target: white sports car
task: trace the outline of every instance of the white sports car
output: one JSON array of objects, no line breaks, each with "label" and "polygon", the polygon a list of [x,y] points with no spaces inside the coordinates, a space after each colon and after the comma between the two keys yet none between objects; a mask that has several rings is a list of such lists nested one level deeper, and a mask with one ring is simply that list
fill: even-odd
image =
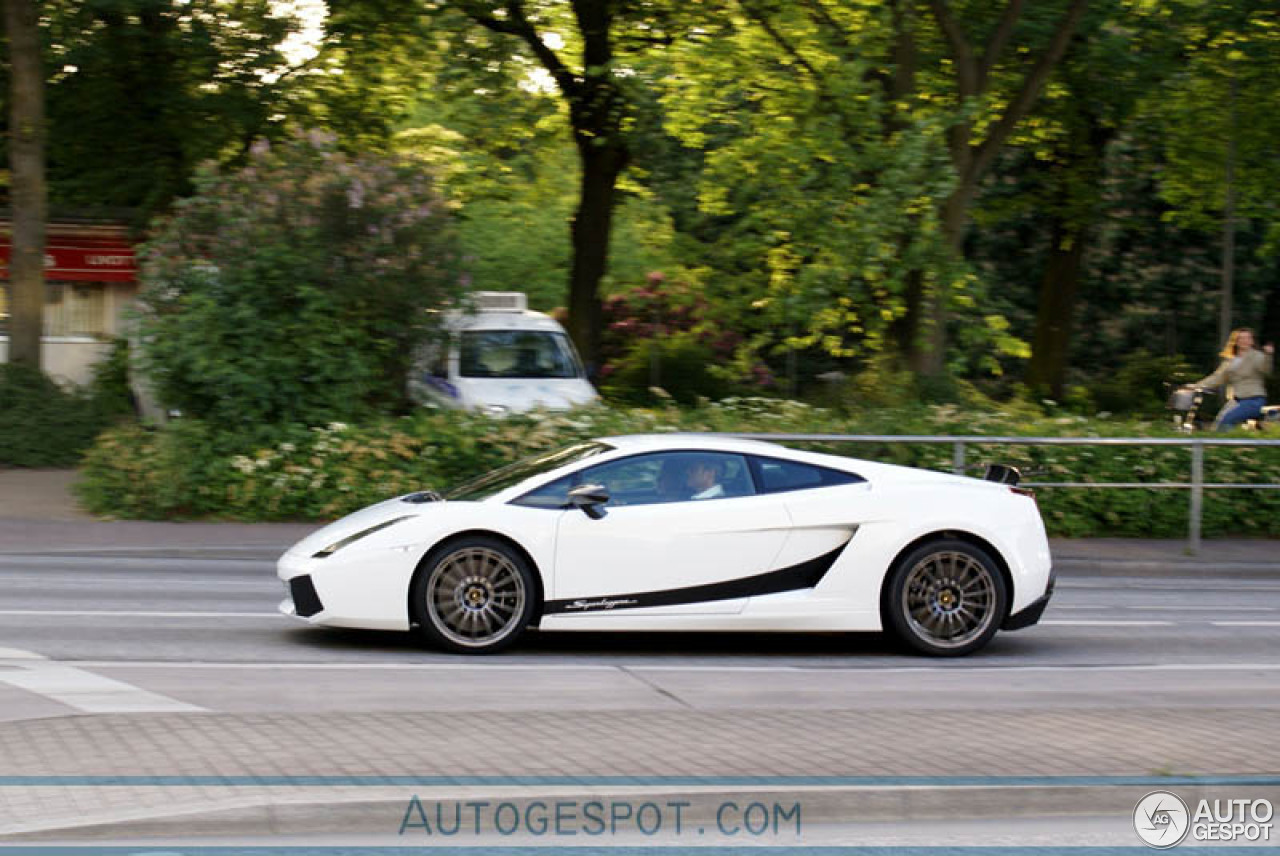
[{"label": "white sports car", "polygon": [[985,645],[999,629],[1018,629],[1038,622],[1054,589],[1049,547],[1036,503],[1008,468],[997,468],[994,482],[791,449],[760,441],[670,434],[608,438],[587,442],[504,467],[441,495],[426,491],[383,501],[330,524],[287,550],[277,564],[290,593],[280,610],[322,626],[418,631],[445,649],[470,653],[494,652],[511,644],[531,625],[544,630],[715,631],[887,631],[920,653],[947,656],[967,654]]}]

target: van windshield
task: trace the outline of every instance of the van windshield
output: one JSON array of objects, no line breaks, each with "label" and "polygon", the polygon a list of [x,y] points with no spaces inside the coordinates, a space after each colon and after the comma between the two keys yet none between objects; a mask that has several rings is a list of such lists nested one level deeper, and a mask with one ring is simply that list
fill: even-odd
[{"label": "van windshield", "polygon": [[464,378],[547,379],[567,379],[584,377],[584,373],[571,344],[565,334],[551,331],[504,330],[476,330],[461,333],[460,374]]}]

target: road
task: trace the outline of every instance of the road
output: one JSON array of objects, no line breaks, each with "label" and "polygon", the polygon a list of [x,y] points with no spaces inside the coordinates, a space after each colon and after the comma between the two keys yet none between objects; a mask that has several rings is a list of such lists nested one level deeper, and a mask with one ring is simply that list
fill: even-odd
[{"label": "road", "polygon": [[[531,634],[506,656],[469,658],[432,651],[411,635],[311,628],[274,612],[283,591],[267,560],[0,556],[0,647],[27,651],[153,690],[209,710],[290,712],[450,709],[565,709],[845,707],[1280,705],[1280,580],[1215,579],[1211,566],[1202,580],[1103,577],[1063,579],[1040,627],[1000,635],[983,655],[947,662],[898,655],[879,635]],[[4,718],[66,713],[37,696],[5,699]],[[544,688],[553,674],[557,693],[525,693],[524,688]]]},{"label": "road", "polygon": [[[970,777],[1035,786],[1015,814],[1058,814],[1065,777],[1096,778],[1101,791],[1075,801],[1083,843],[1096,841],[1096,828],[1125,829],[1132,795],[1106,792],[1122,776],[1145,789],[1147,776],[1261,776],[1274,794],[1280,760],[1273,738],[1280,707],[1280,579],[1237,579],[1206,564],[1202,578],[1064,576],[1041,626],[998,637],[983,654],[954,662],[898,655],[879,635],[531,634],[504,656],[469,658],[432,651],[407,634],[317,630],[274,613],[283,592],[266,552],[222,559],[177,550],[173,555],[0,555],[0,838],[44,831],[73,839],[78,821],[154,837],[165,830],[139,825],[137,812],[174,805],[173,789],[155,788],[145,776],[228,777],[336,776],[333,794],[393,830],[403,813],[407,784],[436,787],[450,775],[474,789],[503,787],[502,776],[575,777],[608,791],[629,775],[660,786],[666,777],[731,777],[731,785],[777,795],[821,784],[857,789],[879,781],[889,789],[830,811],[903,831],[875,841],[917,843],[904,819],[991,814],[992,806],[952,786]],[[142,776],[129,799],[130,827],[97,786],[76,776]],[[295,817],[279,807],[294,797],[278,792],[264,828],[335,832],[300,808]],[[893,788],[921,788],[922,784],[951,790],[934,804],[918,792],[907,803],[881,800]],[[74,812],[41,788],[88,787]],[[812,841],[847,843],[849,827],[836,823]],[[405,782],[389,791],[369,790],[368,775]],[[248,809],[219,795],[218,817]],[[1009,841],[1003,826],[979,841]]]}]

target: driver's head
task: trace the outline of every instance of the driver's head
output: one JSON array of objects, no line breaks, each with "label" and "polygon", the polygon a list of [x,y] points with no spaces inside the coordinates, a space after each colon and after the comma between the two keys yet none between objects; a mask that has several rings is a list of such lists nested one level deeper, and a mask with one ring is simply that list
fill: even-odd
[{"label": "driver's head", "polygon": [[686,473],[686,485],[696,491],[702,491],[712,487],[719,482],[721,474],[721,465],[716,459],[707,457],[696,457],[688,463]]}]

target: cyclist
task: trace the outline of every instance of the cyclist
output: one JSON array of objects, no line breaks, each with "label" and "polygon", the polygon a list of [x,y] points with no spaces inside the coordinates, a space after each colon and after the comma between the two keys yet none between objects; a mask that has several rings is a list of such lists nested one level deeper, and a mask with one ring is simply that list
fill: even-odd
[{"label": "cyclist", "polygon": [[1213,373],[1194,385],[1199,387],[1214,388],[1226,386],[1229,399],[1216,421],[1217,430],[1224,431],[1250,420],[1260,418],[1266,402],[1265,378],[1272,372],[1274,347],[1270,342],[1260,350],[1254,347],[1254,334],[1249,328],[1239,328],[1231,333],[1221,353],[1222,361]]}]

